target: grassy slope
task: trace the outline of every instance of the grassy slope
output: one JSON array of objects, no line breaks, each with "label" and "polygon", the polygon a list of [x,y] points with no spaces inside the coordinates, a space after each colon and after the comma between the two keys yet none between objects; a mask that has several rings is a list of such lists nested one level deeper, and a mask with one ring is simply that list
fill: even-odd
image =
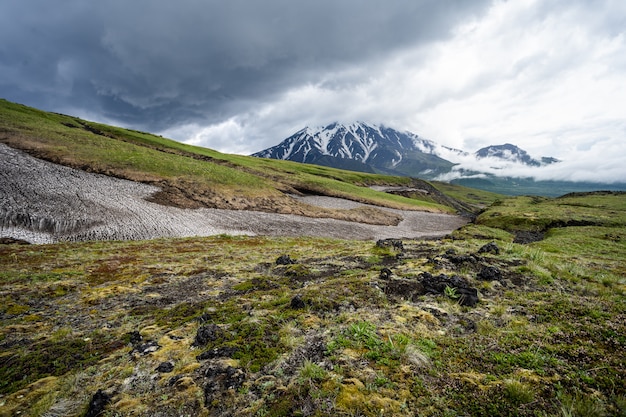
[{"label": "grassy slope", "polygon": [[[396,257],[397,251],[365,242],[318,239],[274,239],[226,236],[141,242],[99,242],[34,246],[0,246],[0,320],[0,415],[42,415],[52,408],[59,415],[80,415],[98,388],[113,395],[106,415],[199,415],[286,416],[290,415],[389,416],[417,415],[582,416],[624,415],[626,411],[626,365],[623,353],[626,343],[626,194],[596,194],[553,199],[520,197],[503,200],[483,212],[475,224],[468,225],[446,240],[404,242],[404,257]],[[392,281],[409,287],[422,272],[462,276],[480,291],[477,307],[461,307],[452,290],[447,295],[422,295],[407,301],[388,288]],[[144,341],[155,340],[162,348],[145,356],[134,352],[130,332],[139,331]],[[546,239],[525,245],[511,243],[517,230],[544,230]],[[206,346],[190,347],[200,325],[217,325]],[[476,275],[485,265],[501,269],[503,281],[480,281]],[[477,254],[479,248],[492,240],[500,247],[500,254]],[[285,253],[298,261],[293,265],[276,265],[274,260]],[[162,361],[171,361],[175,369],[164,374],[154,371]],[[383,267],[392,269],[396,282],[378,277]],[[201,352],[223,352],[220,358],[196,359]],[[307,304],[302,310],[291,306],[296,294]],[[561,227],[545,230],[547,223]]]},{"label": "grassy slope", "polygon": [[407,198],[374,191],[367,187],[371,185],[410,185],[412,180],[408,178],[351,172],[318,166],[224,154],[209,149],[187,145],[147,133],[119,128],[86,121],[74,117],[44,112],[24,106],[0,100],[0,140],[15,147],[26,150],[42,158],[79,168],[120,177],[160,185],[165,192],[159,197],[163,203],[192,207],[203,206],[238,209],[242,208],[313,215],[319,210],[295,202],[284,193],[301,191],[348,198],[387,207],[450,212],[450,208],[433,202],[428,199]]},{"label": "grassy slope", "polygon": [[434,181],[431,183],[439,190],[445,194],[459,201],[478,207],[484,207],[488,206],[499,199],[503,197],[503,195],[486,191],[442,182]]}]

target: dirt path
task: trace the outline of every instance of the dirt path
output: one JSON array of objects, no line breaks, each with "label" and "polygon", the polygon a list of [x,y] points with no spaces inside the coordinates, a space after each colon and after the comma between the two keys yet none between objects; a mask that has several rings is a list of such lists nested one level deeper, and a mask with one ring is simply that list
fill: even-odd
[{"label": "dirt path", "polygon": [[[50,243],[60,241],[93,240],[130,240],[166,237],[203,236],[227,233],[234,234],[282,236],[315,236],[356,239],[409,238],[444,235],[466,223],[466,219],[458,216],[420,212],[383,209],[400,214],[405,219],[396,226],[377,226],[331,219],[317,219],[293,215],[258,212],[215,209],[184,209],[169,207],[146,201],[158,188],[140,183],[89,173],[40,160],[0,143],[0,237],[12,237],[36,243]],[[326,207],[350,208],[362,205],[350,201],[325,197],[298,197],[308,204]]]}]

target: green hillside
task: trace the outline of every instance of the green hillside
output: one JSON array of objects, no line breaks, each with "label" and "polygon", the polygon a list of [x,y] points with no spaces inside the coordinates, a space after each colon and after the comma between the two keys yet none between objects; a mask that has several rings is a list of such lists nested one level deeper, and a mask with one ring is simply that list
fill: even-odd
[{"label": "green hillside", "polygon": [[187,207],[209,207],[258,210],[285,213],[296,213],[314,216],[334,214],[298,203],[286,195],[290,193],[308,193],[347,198],[357,201],[395,208],[450,212],[451,208],[435,203],[429,198],[408,198],[374,191],[367,187],[374,185],[410,186],[420,182],[414,179],[339,170],[326,167],[219,153],[210,149],[188,145],[147,133],[90,122],[75,117],[41,111],[0,99],[0,141],[44,159],[81,169],[160,186],[163,190],[155,199],[161,203]]}]

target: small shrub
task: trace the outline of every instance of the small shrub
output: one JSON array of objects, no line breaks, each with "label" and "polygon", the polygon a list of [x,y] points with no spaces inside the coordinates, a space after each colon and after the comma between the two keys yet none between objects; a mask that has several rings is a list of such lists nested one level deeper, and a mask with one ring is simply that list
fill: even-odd
[{"label": "small shrub", "polygon": [[327,372],[321,367],[315,363],[307,359],[302,366],[299,373],[299,377],[301,381],[314,382],[320,382],[326,378]]}]

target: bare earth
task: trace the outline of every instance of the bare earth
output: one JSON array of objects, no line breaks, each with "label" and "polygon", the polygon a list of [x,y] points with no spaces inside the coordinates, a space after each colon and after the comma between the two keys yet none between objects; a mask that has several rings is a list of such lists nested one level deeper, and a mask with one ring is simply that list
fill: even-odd
[{"label": "bare earth", "polygon": [[[296,215],[216,209],[185,209],[170,207],[147,201],[146,198],[159,191],[158,187],[77,170],[38,159],[0,143],[0,236],[21,239],[34,243],[51,243],[61,241],[106,240],[135,240],[167,237],[206,236],[220,234],[232,234],[281,236],[312,236],[351,239],[415,238],[444,236],[468,221],[460,216],[413,211],[403,211],[384,208],[383,210],[399,214],[404,219],[396,226],[381,226],[322,218],[310,218]],[[364,204],[335,198],[314,196],[300,197],[293,196],[310,205],[334,208],[355,208]]]}]

